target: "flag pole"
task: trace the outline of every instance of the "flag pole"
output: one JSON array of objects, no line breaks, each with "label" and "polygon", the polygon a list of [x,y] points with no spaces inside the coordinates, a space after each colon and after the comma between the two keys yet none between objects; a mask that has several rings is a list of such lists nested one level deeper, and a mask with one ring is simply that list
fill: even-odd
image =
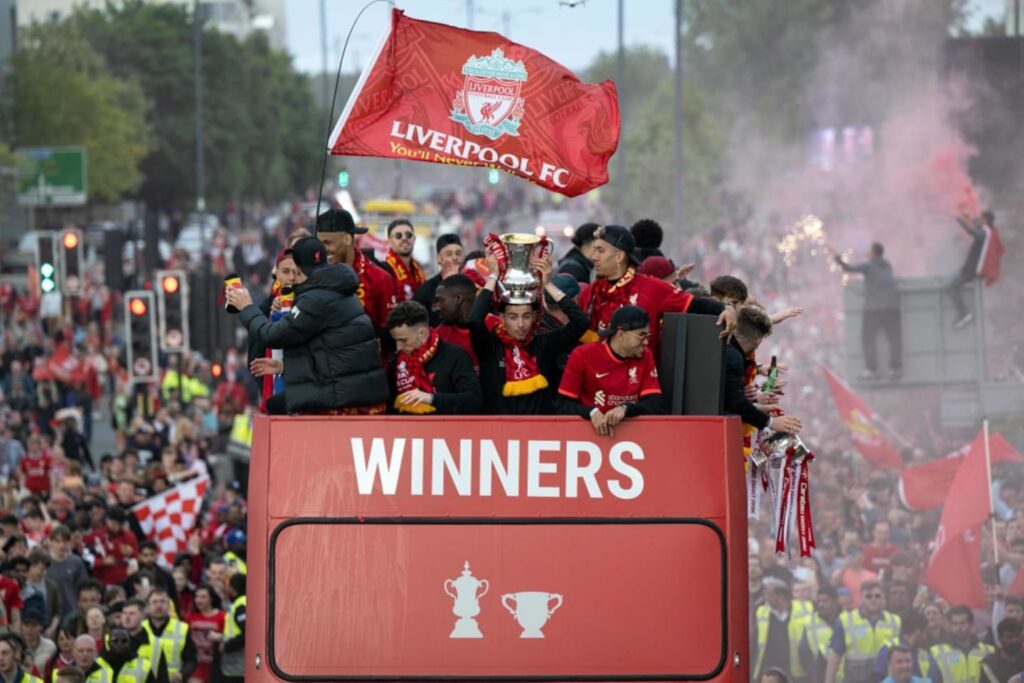
[{"label": "flag pole", "polygon": [[998,540],[996,530],[995,499],[993,493],[993,488],[991,458],[989,431],[989,422],[986,417],[983,421],[983,435],[986,467],[989,499],[990,501],[990,514],[994,560],[998,572],[999,558]]}]

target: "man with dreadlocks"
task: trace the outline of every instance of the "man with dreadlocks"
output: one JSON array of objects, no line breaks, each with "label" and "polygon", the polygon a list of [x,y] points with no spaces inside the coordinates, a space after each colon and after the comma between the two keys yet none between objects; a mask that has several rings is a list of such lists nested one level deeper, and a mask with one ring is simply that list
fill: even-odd
[{"label": "man with dreadlocks", "polygon": [[538,330],[540,298],[532,304],[514,304],[498,301],[498,316],[491,313],[500,270],[497,259],[490,255],[487,260],[488,276],[484,286],[477,296],[470,314],[469,324],[473,348],[479,361],[481,386],[484,398],[484,412],[492,414],[510,414],[527,415],[552,414],[556,412],[552,396],[556,389],[548,379],[556,377],[559,358],[574,347],[580,337],[588,328],[588,319],[575,302],[551,282],[553,266],[548,255],[531,261],[531,268],[539,273],[544,290],[569,318],[566,325],[544,332]]}]

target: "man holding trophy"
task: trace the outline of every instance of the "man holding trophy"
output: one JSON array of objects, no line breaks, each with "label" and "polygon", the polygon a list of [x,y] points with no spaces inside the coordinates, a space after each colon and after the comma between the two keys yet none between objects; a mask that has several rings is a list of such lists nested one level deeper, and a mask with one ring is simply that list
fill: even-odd
[{"label": "man holding trophy", "polygon": [[[469,321],[472,344],[480,364],[480,377],[486,413],[530,415],[555,413],[551,384],[547,378],[555,376],[559,357],[573,348],[588,326],[587,317],[575,303],[551,283],[552,269],[550,246],[546,239],[527,234],[509,234],[498,237],[492,234],[483,241],[488,254],[487,264],[490,274],[474,302]],[[555,302],[559,302],[569,322],[560,328],[539,332],[541,287]],[[497,315],[490,313],[497,295]]]}]

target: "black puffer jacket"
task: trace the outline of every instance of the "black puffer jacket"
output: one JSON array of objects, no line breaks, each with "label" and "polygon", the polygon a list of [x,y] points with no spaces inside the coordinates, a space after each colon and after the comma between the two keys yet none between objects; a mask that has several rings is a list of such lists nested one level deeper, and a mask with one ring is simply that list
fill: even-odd
[{"label": "black puffer jacket", "polygon": [[240,312],[240,320],[248,329],[250,335],[269,347],[284,350],[284,370],[285,396],[288,413],[380,404],[388,399],[388,385],[372,323],[355,295],[359,282],[355,271],[347,265],[337,264],[316,270],[308,280],[295,288],[296,297],[290,313],[272,324],[256,305],[249,305]]}]

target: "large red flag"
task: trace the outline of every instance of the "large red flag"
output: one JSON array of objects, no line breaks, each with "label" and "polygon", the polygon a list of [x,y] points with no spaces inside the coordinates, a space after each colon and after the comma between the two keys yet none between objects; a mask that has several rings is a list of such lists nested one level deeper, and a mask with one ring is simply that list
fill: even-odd
[{"label": "large red flag", "polygon": [[878,427],[879,422],[876,413],[838,377],[828,367],[822,367],[841,419],[850,431],[853,441],[863,456],[874,466],[889,468],[901,468],[902,461],[898,450],[882,433]]},{"label": "large red flag", "polygon": [[978,264],[978,274],[986,286],[992,285],[999,279],[1001,268],[1001,262],[1005,249],[998,232],[994,227],[984,225],[985,237],[981,254]]},{"label": "large red flag", "polygon": [[979,434],[970,446],[949,489],[937,534],[934,541],[935,547],[926,572],[926,584],[951,604],[963,604],[973,607],[985,607],[987,602],[981,575],[981,562],[980,551],[981,525],[990,515],[990,504],[988,474],[986,465],[983,434]]},{"label": "large red flag", "polygon": [[[940,507],[945,501],[955,477],[964,459],[971,450],[972,444],[968,444],[944,457],[919,465],[904,469],[901,473],[899,483],[899,493],[904,506],[912,510],[926,510]],[[1007,440],[999,434],[992,434],[990,438],[990,452],[992,462],[1022,461],[1021,456]]]},{"label": "large red flag", "polygon": [[464,166],[486,166],[510,172],[548,189],[569,196],[579,195],[608,182],[607,165],[619,141],[620,123],[616,89],[614,83],[586,84],[565,68],[540,53],[513,42],[496,33],[471,31],[433,22],[411,19],[395,8],[389,28],[359,80],[328,142],[333,155],[388,157]]}]

